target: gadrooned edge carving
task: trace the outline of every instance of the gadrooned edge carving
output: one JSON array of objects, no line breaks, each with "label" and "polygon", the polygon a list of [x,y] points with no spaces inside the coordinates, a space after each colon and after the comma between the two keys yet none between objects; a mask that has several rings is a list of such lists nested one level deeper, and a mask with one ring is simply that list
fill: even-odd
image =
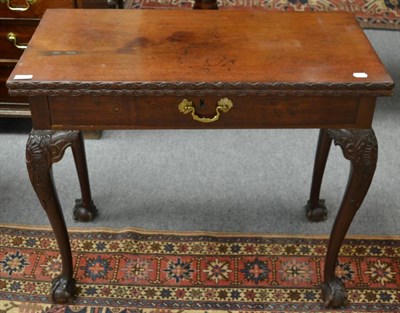
[{"label": "gadrooned edge carving", "polygon": [[377,162],[378,148],[377,140],[373,129],[328,129],[327,131],[329,135],[334,141],[335,145],[339,145],[342,149],[344,157],[352,162],[353,166],[359,169],[364,173],[369,175],[375,171]]},{"label": "gadrooned edge carving", "polygon": [[216,82],[210,83],[200,82],[56,82],[36,82],[8,81],[7,85],[10,95],[29,96],[38,96],[42,95],[57,96],[65,95],[70,96],[90,95],[95,96],[105,95],[116,96],[126,95],[147,96],[154,96],[173,95],[177,96],[194,95],[206,95],[211,94],[219,96],[227,95],[234,96],[245,96],[249,95],[260,96],[272,95],[281,96],[322,96],[326,95],[333,96],[340,96],[344,95],[355,96],[383,96],[392,94],[393,83],[351,83],[347,84],[339,83],[289,83],[285,82],[263,83],[260,82],[256,83]]}]

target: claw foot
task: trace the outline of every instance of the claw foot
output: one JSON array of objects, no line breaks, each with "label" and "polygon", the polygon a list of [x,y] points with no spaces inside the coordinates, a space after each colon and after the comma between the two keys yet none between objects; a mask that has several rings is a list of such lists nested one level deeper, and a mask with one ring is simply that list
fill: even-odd
[{"label": "claw foot", "polygon": [[340,306],[343,306],[347,304],[347,293],[345,288],[344,285],[340,279],[336,277],[333,281],[329,282],[325,282],[322,286],[322,294],[325,307],[331,307],[336,308]]},{"label": "claw foot", "polygon": [[74,208],[73,211],[74,219],[77,221],[83,222],[87,222],[93,220],[97,213],[97,209],[92,200],[90,203],[90,207],[86,208],[84,207],[81,199],[76,199],[76,203]]},{"label": "claw foot", "polygon": [[327,219],[327,215],[328,211],[326,206],[325,205],[325,200],[321,199],[320,199],[317,207],[311,207],[310,202],[311,201],[308,201],[306,207],[305,205],[306,215],[308,219],[309,220],[315,222],[323,221]]},{"label": "claw foot", "polygon": [[66,278],[62,276],[58,276],[52,283],[51,294],[51,298],[53,302],[59,304],[63,304],[72,302],[73,299],[76,292],[76,290],[75,279],[71,278]]}]

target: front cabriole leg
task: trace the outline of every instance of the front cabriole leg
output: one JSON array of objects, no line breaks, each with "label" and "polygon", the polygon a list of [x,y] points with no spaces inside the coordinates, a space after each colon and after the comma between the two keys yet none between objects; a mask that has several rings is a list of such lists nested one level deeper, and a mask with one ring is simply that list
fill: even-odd
[{"label": "front cabriole leg", "polygon": [[67,148],[75,145],[80,136],[80,131],[62,131],[32,130],[28,139],[26,147],[26,160],[29,176],[34,189],[49,219],[59,247],[62,261],[62,274],[53,281],[51,292],[51,299],[56,303],[66,303],[72,301],[76,291],[75,284],[73,277],[73,269],[71,249],[67,230],[61,207],[53,180],[52,169],[52,164],[61,160]]},{"label": "front cabriole leg", "polygon": [[338,307],[344,305],[347,301],[347,293],[343,283],[339,278],[335,277],[335,270],[337,263],[337,257],[345,236],[352,221],[356,213],[363,201],[371,184],[376,167],[378,147],[376,138],[373,129],[328,129],[327,132],[334,143],[342,148],[343,154],[346,159],[350,160],[351,164],[350,172],[347,187],[338,213],[332,229],[327,252],[324,273],[324,284],[322,285],[323,299],[327,307]]}]

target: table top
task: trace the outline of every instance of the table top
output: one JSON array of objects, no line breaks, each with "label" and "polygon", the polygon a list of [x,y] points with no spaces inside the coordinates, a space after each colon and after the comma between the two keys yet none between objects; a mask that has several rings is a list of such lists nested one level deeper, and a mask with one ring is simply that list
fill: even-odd
[{"label": "table top", "polygon": [[294,93],[304,91],[308,94],[324,95],[333,92],[337,95],[369,95],[378,96],[391,94],[393,82],[364,34],[351,14],[345,13],[268,12],[233,10],[218,11],[180,10],[106,10],[54,9],[46,12],[26,50],[9,78],[8,85],[11,95],[34,95],[131,94],[144,89],[151,93],[161,93],[173,90],[237,90],[238,94],[247,92],[269,91]]}]

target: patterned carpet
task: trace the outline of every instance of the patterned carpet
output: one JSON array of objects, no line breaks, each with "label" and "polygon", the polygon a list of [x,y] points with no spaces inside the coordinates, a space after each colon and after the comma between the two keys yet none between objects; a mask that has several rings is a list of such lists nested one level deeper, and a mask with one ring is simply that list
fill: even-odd
[{"label": "patterned carpet", "polygon": [[[324,11],[328,12],[333,11],[340,11],[353,12],[361,26],[365,28],[400,30],[400,0],[218,0],[219,8],[224,9],[256,9],[274,11]],[[125,8],[142,8],[146,9],[163,8],[191,8],[195,0],[126,0]]]},{"label": "patterned carpet", "polygon": [[[51,280],[59,274],[60,264],[56,242],[49,228],[25,228],[21,226],[0,225],[0,313],[23,312],[27,313],[48,312],[113,313],[130,312],[153,313],[236,313],[245,311],[280,312],[339,312],[325,309],[321,303],[320,287],[327,243],[326,237],[313,237],[258,235],[245,235],[201,233],[158,233],[131,229],[118,232],[104,229],[92,231],[76,230],[70,232],[75,267],[75,276],[78,282],[79,293],[73,305],[66,306],[50,304],[48,297]],[[342,249],[340,261],[337,267],[337,276],[343,280],[348,289],[349,303],[341,312],[400,312],[400,238],[356,238],[347,239]]]}]

